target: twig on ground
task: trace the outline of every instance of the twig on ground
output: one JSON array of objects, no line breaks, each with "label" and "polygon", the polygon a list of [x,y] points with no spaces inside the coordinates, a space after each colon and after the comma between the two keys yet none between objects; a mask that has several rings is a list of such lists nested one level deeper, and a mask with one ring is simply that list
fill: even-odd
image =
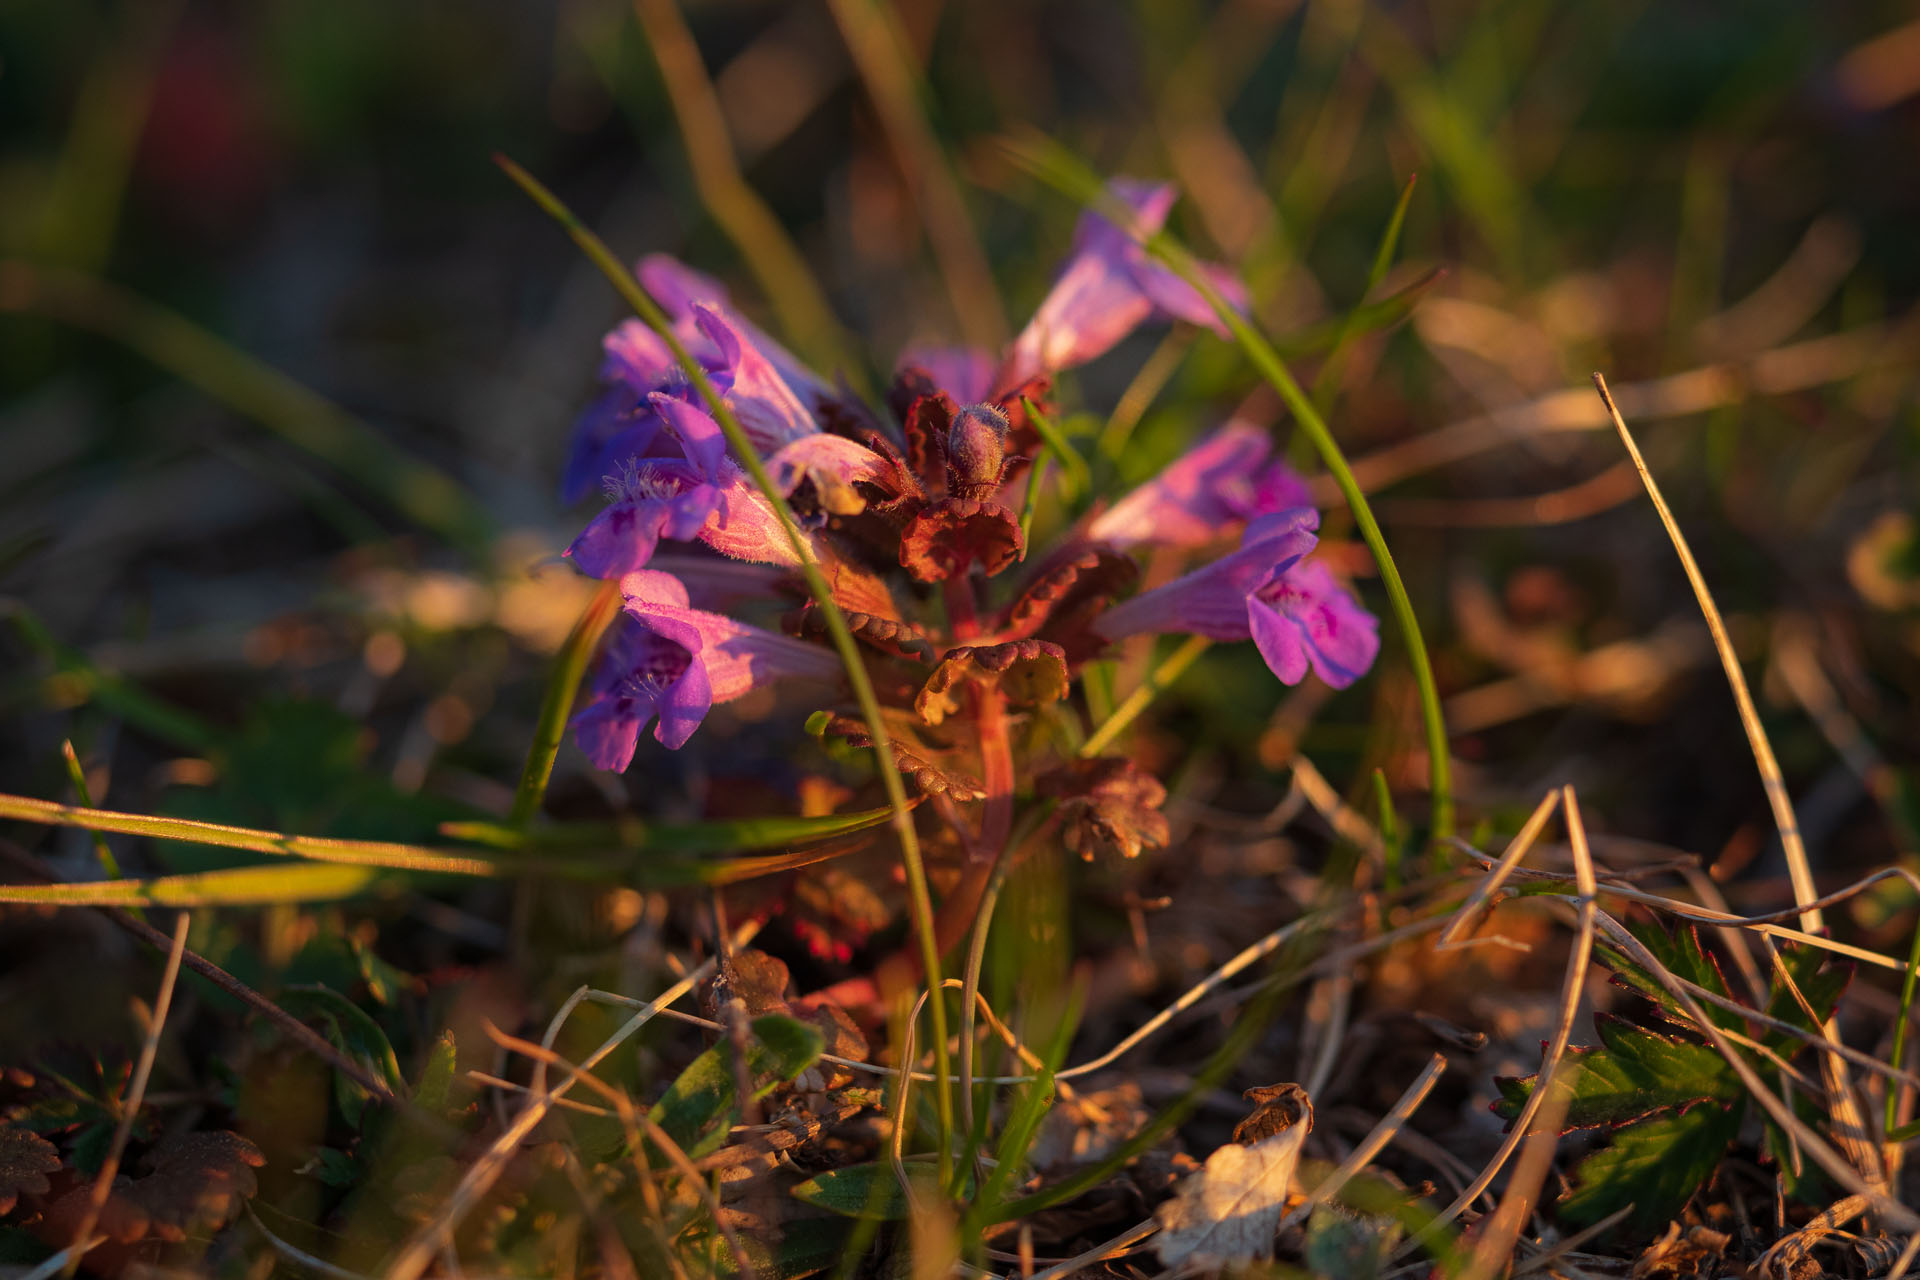
[{"label": "twig on ground", "polygon": [[149,1016],[144,1041],[126,1094],[120,1101],[120,1115],[108,1147],[95,1178],[85,1213],[76,1227],[65,1272],[70,1275],[79,1266],[79,1260],[107,1202],[148,1085],[180,970],[192,916],[184,911],[177,916],[159,991]]}]

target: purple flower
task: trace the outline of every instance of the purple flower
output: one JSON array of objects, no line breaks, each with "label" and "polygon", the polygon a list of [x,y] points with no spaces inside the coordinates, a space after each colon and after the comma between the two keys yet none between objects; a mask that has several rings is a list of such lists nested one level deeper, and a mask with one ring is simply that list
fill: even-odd
[{"label": "purple flower", "polygon": [[719,313],[738,334],[744,344],[757,350],[810,410],[836,398],[834,390],[776,340],[734,310],[728,291],[715,279],[664,254],[651,254],[641,259],[635,272],[642,284],[668,314],[695,357],[710,369],[720,367],[721,359],[697,325],[697,313],[702,308]]},{"label": "purple flower", "polygon": [[1248,601],[1253,638],[1268,666],[1284,683],[1294,684],[1303,679],[1309,666],[1332,688],[1345,688],[1369,670],[1379,653],[1378,621],[1346,590],[1338,584],[1324,565],[1312,561],[1296,565]]},{"label": "purple flower", "polygon": [[1261,467],[1271,449],[1267,432],[1244,422],[1229,422],[1165,468],[1157,477],[1131,492],[1089,523],[1087,537],[1123,548],[1145,544],[1185,548],[1207,546],[1240,522],[1290,508],[1311,505],[1306,483],[1282,461]]},{"label": "purple flower", "polygon": [[1347,687],[1370,667],[1378,651],[1377,622],[1320,566],[1299,563],[1316,543],[1317,514],[1303,507],[1255,518],[1247,527],[1240,550],[1109,610],[1095,622],[1095,630],[1110,641],[1141,633],[1188,632],[1220,641],[1253,639],[1270,668],[1285,684],[1299,683],[1310,666],[1333,688]]},{"label": "purple flower", "polygon": [[606,477],[620,473],[626,460],[645,456],[662,446],[671,457],[671,441],[660,440],[661,422],[649,399],[654,392],[677,393],[685,399],[685,380],[663,341],[641,322],[629,319],[604,336],[600,378],[606,387],[576,422],[562,479],[562,501],[573,503]]},{"label": "purple flower", "polygon": [[[1157,317],[1186,320],[1225,333],[1222,325],[1200,293],[1167,268],[1151,260],[1134,235],[1090,210],[1080,219],[1070,256],[1050,291],[1010,350],[996,381],[1001,387],[1016,386],[1035,376],[1081,364],[1109,350],[1139,325]],[[1134,230],[1145,236],[1161,229],[1177,195],[1174,186],[1114,178],[1108,189],[1134,211]],[[1223,268],[1205,267],[1210,281],[1236,308],[1245,306],[1245,291]]]},{"label": "purple flower", "polygon": [[695,303],[693,311],[701,333],[713,344],[716,354],[707,371],[728,407],[732,410],[757,453],[764,456],[797,439],[820,431],[811,408],[802,401],[772,361],[721,310]]},{"label": "purple flower", "polygon": [[988,353],[974,348],[913,345],[902,351],[896,363],[896,375],[907,368],[918,368],[931,378],[935,386],[958,404],[972,404],[986,401],[994,390],[995,360]]},{"label": "purple flower", "polygon": [[640,732],[655,719],[654,738],[672,750],[684,745],[714,704],[737,699],[756,687],[784,678],[831,679],[841,671],[837,659],[825,649],[689,607],[686,587],[670,574],[640,570],[621,579],[626,611],[614,624],[590,679],[582,707],[570,721],[577,743],[597,767],[622,772],[631,761]]},{"label": "purple flower", "polygon": [[893,464],[869,448],[843,436],[816,432],[787,444],[766,460],[770,477],[783,495],[791,495],[803,480],[811,480],[822,509],[834,515],[856,515],[866,508],[866,500],[852,487],[855,481],[875,481],[892,474]]},{"label": "purple flower", "polygon": [[683,541],[695,539],[714,516],[724,517],[728,509],[730,482],[737,470],[725,456],[725,443],[714,420],[688,403],[656,392],[650,398],[650,407],[660,422],[680,443],[684,459],[624,458],[618,471],[603,480],[611,504],[595,517],[565,552],[586,574],[610,579],[638,569],[648,563],[661,536]]}]

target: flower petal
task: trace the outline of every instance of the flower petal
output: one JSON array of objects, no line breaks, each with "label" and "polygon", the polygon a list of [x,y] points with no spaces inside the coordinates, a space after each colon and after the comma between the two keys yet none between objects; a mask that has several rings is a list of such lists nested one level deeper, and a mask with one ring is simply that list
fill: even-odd
[{"label": "flower petal", "polygon": [[1246,604],[1249,628],[1253,639],[1261,655],[1274,675],[1287,685],[1295,685],[1305,678],[1309,668],[1309,658],[1302,630],[1294,621],[1257,597],[1247,597]]},{"label": "flower petal", "polygon": [[717,380],[724,383],[724,398],[759,453],[766,455],[795,439],[819,431],[810,412],[770,360],[723,313],[703,304],[695,304],[694,312],[699,329],[714,343],[718,353]]},{"label": "flower petal", "polygon": [[1255,520],[1247,529],[1240,549],[1163,586],[1134,597],[1099,616],[1094,629],[1110,641],[1141,633],[1191,633],[1222,641],[1243,640],[1252,634],[1247,600],[1297,563],[1316,543],[1317,514],[1310,509],[1296,509]]},{"label": "flower petal", "polygon": [[667,505],[659,501],[618,501],[598,513],[563,554],[589,576],[602,579],[620,576],[640,568],[651,558],[668,518]]},{"label": "flower petal", "polygon": [[1271,449],[1268,433],[1247,423],[1233,422],[1219,429],[1175,461],[1152,480],[1131,492],[1088,525],[1087,537],[1124,548],[1144,543],[1177,547],[1202,547],[1217,540],[1233,522],[1246,517],[1251,494],[1248,478],[1255,474]]},{"label": "flower petal", "polygon": [[902,351],[896,364],[896,374],[907,369],[919,369],[928,375],[937,389],[944,392],[958,404],[969,404],[984,401],[993,392],[994,358],[982,350],[966,347],[914,345]]},{"label": "flower petal", "polygon": [[687,458],[710,480],[716,478],[727,451],[727,443],[719,424],[703,409],[685,400],[659,393],[649,396],[649,403],[666,427],[678,439]]},{"label": "flower petal", "polygon": [[823,507],[834,515],[854,515],[865,509],[866,502],[851,486],[857,481],[875,482],[892,475],[892,463],[870,448],[841,436],[816,432],[784,446],[767,459],[767,469],[777,488],[785,495],[791,495],[803,480],[811,479]]},{"label": "flower petal", "polygon": [[713,699],[705,663],[696,657],[678,679],[669,684],[661,694],[657,707],[658,720],[653,734],[665,747],[676,750],[683,746],[703,721],[711,707]]},{"label": "flower petal", "polygon": [[652,714],[652,708],[635,699],[626,697],[606,697],[590,704],[572,717],[570,724],[576,743],[596,768],[622,773],[630,764],[637,745],[638,734]]}]

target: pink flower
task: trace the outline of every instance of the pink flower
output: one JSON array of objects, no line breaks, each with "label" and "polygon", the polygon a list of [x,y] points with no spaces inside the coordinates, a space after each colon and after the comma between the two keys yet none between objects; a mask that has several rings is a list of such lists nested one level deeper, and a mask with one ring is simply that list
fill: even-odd
[{"label": "pink flower", "polygon": [[1213,433],[1164,469],[1157,477],[1131,492],[1093,520],[1087,529],[1088,538],[1124,548],[1144,544],[1188,548],[1212,544],[1237,523],[1292,507],[1311,505],[1306,483],[1282,461],[1263,466],[1271,447],[1267,432],[1244,422],[1232,422]]},{"label": "pink flower", "polygon": [[837,658],[825,649],[688,606],[687,588],[670,574],[640,570],[621,578],[625,614],[616,620],[589,681],[585,699],[570,723],[577,743],[597,767],[622,772],[632,760],[640,731],[655,720],[654,738],[672,750],[684,745],[714,704],[737,699],[757,687],[785,678],[833,679],[841,671]]},{"label": "pink flower", "polygon": [[1192,633],[1220,641],[1253,639],[1271,670],[1285,683],[1299,683],[1310,667],[1334,688],[1346,687],[1369,669],[1378,653],[1377,621],[1320,566],[1299,563],[1316,545],[1317,514],[1305,507],[1253,519],[1246,529],[1240,549],[1157,589],[1150,590],[1107,611],[1094,622],[1095,630],[1110,641],[1141,633]]},{"label": "pink flower", "polygon": [[[1109,350],[1141,324],[1158,317],[1185,320],[1224,333],[1224,327],[1200,293],[1167,268],[1151,260],[1134,235],[1091,210],[1079,220],[1071,253],[1050,291],[1008,353],[995,382],[1002,388],[1017,386],[1031,378],[1087,362]],[[1134,230],[1148,235],[1161,229],[1177,195],[1174,186],[1114,178],[1108,189],[1134,212]],[[1210,282],[1236,307],[1246,306],[1245,290],[1222,268],[1205,266]]]}]

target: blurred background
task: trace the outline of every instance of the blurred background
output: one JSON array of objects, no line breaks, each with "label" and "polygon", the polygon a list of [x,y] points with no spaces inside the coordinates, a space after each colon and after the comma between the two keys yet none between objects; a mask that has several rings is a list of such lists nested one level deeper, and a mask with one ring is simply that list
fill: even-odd
[{"label": "blurred background", "polygon": [[[1920,28],[1904,3],[1578,4],[1243,0],[1031,3],[312,0],[4,1],[0,21],[0,568],[6,790],[70,796],[58,743],[72,736],[111,808],[167,808],[310,830],[416,835],[450,812],[502,812],[538,707],[542,665],[581,606],[581,586],[553,559],[594,506],[562,507],[556,480],[571,419],[592,397],[600,336],[622,313],[607,285],[490,162],[501,151],[543,177],[625,256],[666,250],[727,280],[743,308],[854,385],[878,386],[908,340],[996,342],[1020,326],[1064,252],[1078,211],[1009,162],[998,139],[1037,127],[1110,172],[1176,180],[1186,193],[1174,225],[1198,250],[1241,268],[1265,328],[1287,345],[1363,301],[1370,262],[1404,185],[1416,176],[1397,262],[1372,297],[1419,290],[1410,318],[1357,340],[1334,367],[1300,356],[1404,561],[1447,693],[1467,815],[1498,814],[1570,779],[1603,826],[1739,866],[1766,858],[1767,808],[1691,596],[1586,381],[1606,371],[1730,615],[1821,865],[1835,873],[1914,852],[1913,763],[1920,755],[1920,409],[1914,397],[1920,342]],[[1197,743],[1183,794],[1242,811],[1272,804],[1296,746],[1358,796],[1378,763],[1416,811],[1424,777],[1404,663],[1390,652],[1378,678],[1330,707],[1277,688],[1247,655],[1221,654],[1184,682],[1146,751]],[[1062,397],[1099,432],[1129,386],[1139,394],[1109,481],[1134,481],[1242,404],[1255,379],[1213,338],[1151,330],[1075,376]],[[711,760],[646,747],[627,780],[595,776],[566,748],[555,804],[698,810]],[[778,746],[733,742],[731,766],[785,787]]]}]

